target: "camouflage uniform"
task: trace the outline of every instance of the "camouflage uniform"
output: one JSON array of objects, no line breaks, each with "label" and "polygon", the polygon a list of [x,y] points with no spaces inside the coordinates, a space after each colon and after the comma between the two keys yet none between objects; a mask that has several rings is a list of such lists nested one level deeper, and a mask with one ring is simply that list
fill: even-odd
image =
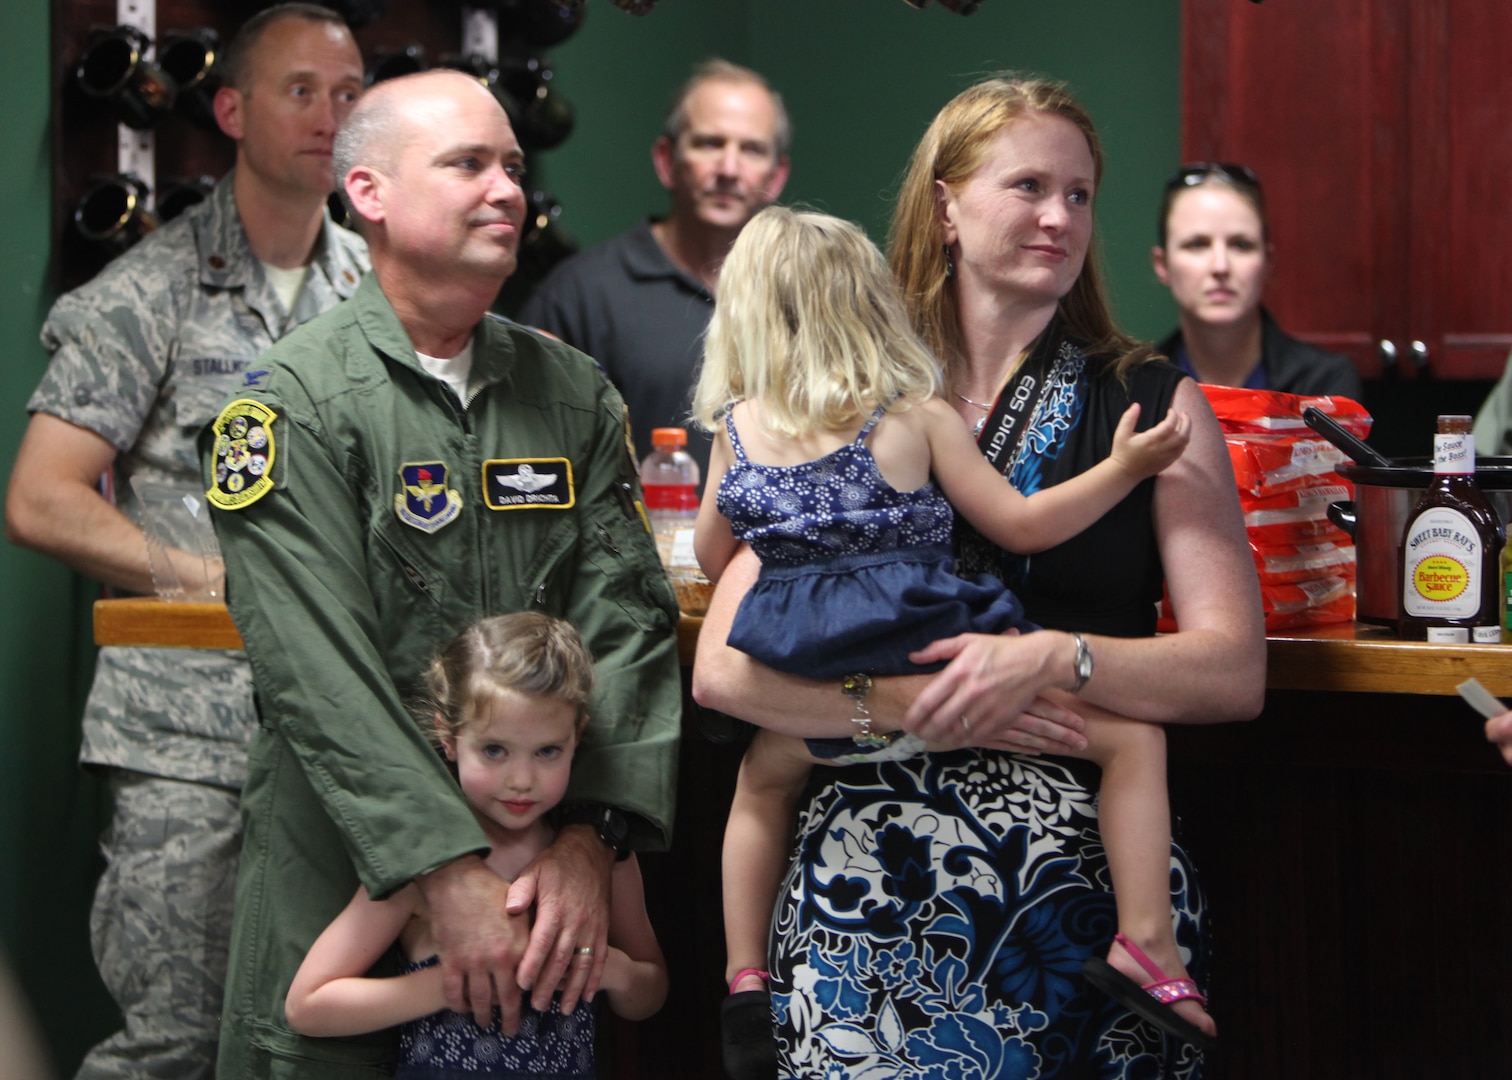
[{"label": "camouflage uniform", "polygon": [[[102,649],[84,717],[81,762],[110,770],[117,810],[103,844],[107,867],[97,892],[91,930],[99,973],[124,1013],[125,1029],[90,1051],[79,1076],[194,1077],[213,1073],[240,829],[237,795],[246,776],[246,746],[255,725],[248,666],[243,653],[109,647]],[[117,448],[113,489],[122,512],[137,517],[132,476],[202,493],[195,437],[228,396],[262,378],[255,361],[282,334],[351,295],[368,266],[364,242],[328,220],[293,312],[287,313],[249,246],[235,207],[229,174],[204,202],[143,241],[89,283],[58,299],[41,333],[53,360],[28,406],[99,434]]]}]

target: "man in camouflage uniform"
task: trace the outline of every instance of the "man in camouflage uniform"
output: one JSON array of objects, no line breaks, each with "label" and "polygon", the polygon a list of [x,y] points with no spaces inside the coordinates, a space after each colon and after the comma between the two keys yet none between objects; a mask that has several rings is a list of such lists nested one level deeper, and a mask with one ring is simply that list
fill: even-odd
[{"label": "man in camouflage uniform", "polygon": [[[311,4],[288,4],[254,16],[228,50],[215,112],[223,131],[237,142],[236,165],[206,200],[114,262],[90,283],[58,299],[42,332],[52,362],[27,407],[33,414],[13,469],[6,507],[7,536],[122,590],[150,595],[154,588],[132,478],[203,496],[194,437],[229,395],[260,380],[257,357],[285,333],[353,293],[368,265],[364,243],[332,222],[324,207],[333,182],[330,152],[335,132],[362,89],[361,55],[340,16]],[[88,1053],[80,1077],[192,1077],[213,1075],[241,830],[238,804],[254,717],[248,665],[242,653],[110,647],[101,650],[84,720],[81,762],[106,771],[116,804],[103,844],[107,865],[96,895],[91,930],[99,973],[121,1008],[125,1027]],[[190,585],[207,585],[201,557],[170,551]],[[100,495],[98,480],[112,473],[116,503]]]}]

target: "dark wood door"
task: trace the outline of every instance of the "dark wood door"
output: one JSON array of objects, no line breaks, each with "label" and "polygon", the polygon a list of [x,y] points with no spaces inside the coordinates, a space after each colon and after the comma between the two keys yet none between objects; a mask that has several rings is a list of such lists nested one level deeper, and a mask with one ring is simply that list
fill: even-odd
[{"label": "dark wood door", "polygon": [[1512,45],[1512,5],[1474,0],[1438,0],[1434,3],[1411,3],[1411,45],[1409,91],[1414,110],[1411,120],[1410,292],[1413,333],[1421,332],[1429,347],[1429,370],[1436,375],[1457,378],[1496,378],[1502,373],[1512,342],[1512,124],[1512,78],[1507,77],[1506,52]]},{"label": "dark wood door", "polygon": [[[1512,6],[1472,0],[1330,0],[1250,5],[1221,0],[1184,0],[1183,153],[1190,160],[1243,161],[1256,169],[1264,181],[1278,263],[1267,301],[1290,333],[1349,355],[1363,374],[1491,379],[1500,374],[1512,342],[1512,267],[1504,253],[1512,241],[1512,140],[1505,129],[1512,112],[1512,87],[1500,55],[1512,41]],[[1383,364],[1381,342],[1394,346],[1396,364]]]}]

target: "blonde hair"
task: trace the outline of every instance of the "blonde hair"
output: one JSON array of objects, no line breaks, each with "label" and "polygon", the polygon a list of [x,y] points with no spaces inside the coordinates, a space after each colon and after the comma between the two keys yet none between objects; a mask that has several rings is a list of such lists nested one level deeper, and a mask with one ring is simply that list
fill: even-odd
[{"label": "blonde hair", "polygon": [[858,226],[825,214],[774,206],[763,209],[744,227],[724,263],[694,396],[693,419],[706,429],[734,403],[749,397],[760,401],[764,427],[776,435],[793,436],[842,427],[882,405],[899,409],[937,394],[940,386],[939,364],[909,327],[908,316],[882,255]]},{"label": "blonde hair", "polygon": [[[889,233],[889,261],[919,336],[940,357],[952,386],[967,362],[956,293],[947,280],[944,238],[936,181],[954,189],[967,181],[983,163],[993,140],[1005,128],[1025,114],[1053,115],[1069,120],[1086,139],[1094,164],[1094,186],[1100,186],[1105,162],[1092,119],[1061,82],[1007,73],[981,81],[953,98],[936,116],[915,150],[901,186]],[[1119,331],[1111,316],[1102,282],[1094,230],[1082,271],[1057,308],[1066,331],[1093,356],[1116,356],[1115,370],[1120,374],[1156,355],[1151,348]]]},{"label": "blonde hair", "polygon": [[594,677],[591,655],[570,623],[536,611],[488,617],[471,625],[449,643],[433,661],[425,674],[427,694],[414,708],[424,728],[438,745],[443,737],[453,738],[485,715],[485,706],[504,691],[568,702],[578,710],[578,732],[585,726]]}]

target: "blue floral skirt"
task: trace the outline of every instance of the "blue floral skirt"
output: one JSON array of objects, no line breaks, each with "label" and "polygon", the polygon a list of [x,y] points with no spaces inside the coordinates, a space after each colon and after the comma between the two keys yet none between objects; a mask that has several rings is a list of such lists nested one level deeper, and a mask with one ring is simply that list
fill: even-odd
[{"label": "blue floral skirt", "polygon": [[[821,784],[801,818],[797,849],[775,911],[771,957],[773,1003],[778,1029],[780,1076],[806,1080],[880,1080],[905,1077],[933,1080],[1031,1080],[1054,1077],[1198,1080],[1201,1058],[1191,1045],[1166,1037],[1091,987],[1079,972],[1087,956],[1105,954],[1116,928],[1115,906],[1095,814],[1096,769],[1075,761],[967,751],[815,772]],[[1173,846],[1172,889],[1178,943],[1191,976],[1206,985],[1206,909],[1185,852]]]}]

